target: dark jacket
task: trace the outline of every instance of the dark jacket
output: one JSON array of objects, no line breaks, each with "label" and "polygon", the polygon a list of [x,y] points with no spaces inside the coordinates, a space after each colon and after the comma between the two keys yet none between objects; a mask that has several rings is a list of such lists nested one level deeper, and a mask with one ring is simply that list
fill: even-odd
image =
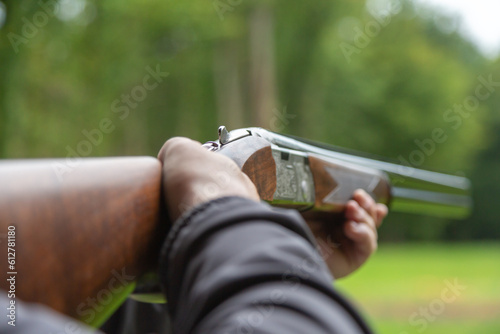
[{"label": "dark jacket", "polygon": [[[332,284],[333,279],[316,248],[314,239],[300,215],[294,211],[273,208],[265,204],[237,197],[226,197],[202,204],[179,219],[172,228],[163,247],[160,262],[160,277],[163,289],[167,296],[172,332],[177,334],[192,333],[246,334],[267,333],[342,333],[370,333],[369,329],[351,305],[335,291]],[[167,320],[158,305],[143,304],[139,307],[134,303],[137,312],[130,313],[130,305],[124,309],[103,329],[115,333],[147,333],[157,330],[163,332]],[[61,318],[52,317],[50,326],[65,328]],[[0,330],[3,334],[6,328],[2,322]],[[27,313],[22,316],[37,321]],[[45,333],[39,327],[35,333]]]}]

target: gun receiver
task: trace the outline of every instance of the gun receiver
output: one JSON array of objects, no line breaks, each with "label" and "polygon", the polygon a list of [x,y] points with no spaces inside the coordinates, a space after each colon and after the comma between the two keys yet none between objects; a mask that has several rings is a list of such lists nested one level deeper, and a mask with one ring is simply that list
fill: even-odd
[{"label": "gun receiver", "polygon": [[[235,160],[249,176],[256,185],[262,198],[273,205],[294,208],[302,211],[341,212],[354,190],[360,188],[366,190],[377,202],[387,204],[392,211],[415,213],[451,218],[463,218],[469,214],[472,204],[469,194],[470,182],[467,178],[428,171],[368,157],[342,149],[294,137],[279,134],[259,128],[245,128],[229,132],[222,125],[219,129],[219,140],[205,144],[208,149],[227,155]],[[251,141],[254,148],[259,143],[262,151],[266,146],[275,163],[275,177],[265,173],[248,173],[259,167],[250,168],[248,160],[240,159]],[[254,158],[254,164],[260,164],[263,160]],[[274,190],[270,191],[271,184],[275,184]]]}]

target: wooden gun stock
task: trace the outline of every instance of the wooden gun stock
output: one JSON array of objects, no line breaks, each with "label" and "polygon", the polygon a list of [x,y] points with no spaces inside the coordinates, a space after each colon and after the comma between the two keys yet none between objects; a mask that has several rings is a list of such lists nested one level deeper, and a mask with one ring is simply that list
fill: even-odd
[{"label": "wooden gun stock", "polygon": [[[2,253],[0,262],[3,274],[15,271],[15,297],[26,301],[42,303],[60,312],[94,325],[98,324],[123,301],[133,287],[135,278],[155,266],[160,243],[164,238],[167,228],[162,210],[161,195],[161,164],[157,159],[149,157],[83,159],[60,180],[53,168],[54,164],[67,162],[60,160],[21,160],[0,163],[0,234],[6,235],[10,225],[15,227],[15,265],[9,269],[7,261],[7,238],[1,239]],[[8,292],[11,287],[5,276],[1,281],[0,288]]]}]

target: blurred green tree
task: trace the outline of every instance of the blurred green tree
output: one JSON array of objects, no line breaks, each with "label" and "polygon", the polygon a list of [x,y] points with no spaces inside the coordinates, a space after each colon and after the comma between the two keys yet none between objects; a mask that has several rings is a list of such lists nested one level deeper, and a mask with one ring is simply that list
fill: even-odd
[{"label": "blurred green tree", "polygon": [[[425,14],[410,1],[402,1],[400,6],[373,8],[360,1],[341,0],[330,2],[316,0],[292,3],[281,0],[249,2],[207,1],[144,1],[48,0],[38,3],[25,0],[2,0],[7,9],[7,21],[0,34],[0,158],[154,154],[166,138],[176,135],[190,136],[201,141],[213,139],[219,123],[230,127],[259,126],[384,156],[418,167],[436,169],[451,173],[471,172],[478,180],[475,188],[481,211],[473,216],[478,226],[474,237],[498,235],[493,208],[486,205],[499,181],[492,188],[485,175],[496,172],[498,140],[491,136],[499,124],[490,121],[500,102],[496,96],[483,101],[466,118],[454,111],[455,104],[464,104],[474,93],[482,75],[485,79],[495,68],[473,46],[456,32],[453,18],[432,11]],[[387,239],[455,237],[469,232],[443,220],[394,215],[385,225],[382,235]],[[434,131],[441,131],[441,142],[433,141]],[[488,225],[481,233],[483,216]],[[13,43],[13,33],[23,39]]]}]

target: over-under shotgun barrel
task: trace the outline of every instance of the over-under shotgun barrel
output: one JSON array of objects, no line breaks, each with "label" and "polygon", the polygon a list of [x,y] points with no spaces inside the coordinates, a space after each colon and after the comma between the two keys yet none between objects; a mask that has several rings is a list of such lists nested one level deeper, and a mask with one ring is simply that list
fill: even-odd
[{"label": "over-under shotgun barrel", "polygon": [[213,143],[215,151],[229,151],[231,156],[240,150],[237,146],[247,146],[241,141],[262,140],[268,143],[276,164],[276,190],[267,200],[272,204],[293,207],[303,210],[340,212],[356,188],[364,188],[379,202],[388,204],[391,211],[395,211],[452,218],[464,218],[470,213],[472,205],[470,194],[470,181],[464,177],[434,172],[390,162],[380,158],[372,158],[360,153],[291,136],[284,135],[258,128],[250,128],[240,129],[229,132],[223,127],[219,127],[219,141]]},{"label": "over-under shotgun barrel", "polygon": [[278,146],[312,153],[329,160],[342,161],[353,165],[362,166],[383,172],[387,175],[390,185],[389,205],[391,211],[403,212],[437,216],[448,218],[463,218],[469,215],[472,207],[472,202],[470,196],[470,181],[464,177],[429,171],[386,161],[367,157],[360,153],[310,141],[288,136],[272,133],[271,141]]}]

